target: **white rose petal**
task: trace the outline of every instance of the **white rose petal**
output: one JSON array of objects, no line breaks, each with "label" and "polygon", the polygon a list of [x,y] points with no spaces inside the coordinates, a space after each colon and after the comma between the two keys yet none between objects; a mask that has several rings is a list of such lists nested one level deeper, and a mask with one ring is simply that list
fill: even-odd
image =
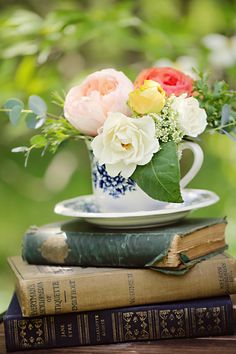
[{"label": "white rose petal", "polygon": [[207,116],[206,111],[202,108],[200,108],[198,100],[193,97],[188,97],[184,94],[178,97],[174,97],[171,106],[173,110],[177,112],[177,118],[179,126],[185,135],[192,137],[196,137],[204,131],[207,125]]},{"label": "white rose petal", "polygon": [[143,165],[149,162],[152,158],[154,153],[158,151],[160,148],[158,140],[155,136],[155,123],[151,117],[133,118],[128,117],[121,113],[109,113],[101,131],[93,140],[91,144],[92,149],[95,156],[98,160],[100,164],[105,164],[108,172],[111,176],[115,176],[121,173],[126,178],[130,177],[135,170],[137,165]]}]

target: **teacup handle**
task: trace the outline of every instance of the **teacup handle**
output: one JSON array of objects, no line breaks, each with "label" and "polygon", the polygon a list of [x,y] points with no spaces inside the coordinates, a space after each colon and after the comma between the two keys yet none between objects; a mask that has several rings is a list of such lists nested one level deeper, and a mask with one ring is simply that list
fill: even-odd
[{"label": "teacup handle", "polygon": [[185,188],[188,184],[196,175],[199,171],[202,165],[204,156],[201,148],[198,144],[191,142],[185,142],[181,144],[181,150],[183,150],[188,149],[192,151],[194,158],[193,164],[192,165],[190,169],[181,180],[180,182],[180,186],[181,188]]}]

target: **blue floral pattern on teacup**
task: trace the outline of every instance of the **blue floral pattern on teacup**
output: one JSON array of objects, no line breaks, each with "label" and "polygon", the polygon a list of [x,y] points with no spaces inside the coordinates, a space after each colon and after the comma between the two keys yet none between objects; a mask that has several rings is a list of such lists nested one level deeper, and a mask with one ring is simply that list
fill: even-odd
[{"label": "blue floral pattern on teacup", "polygon": [[97,161],[96,163],[95,160],[92,167],[93,168],[92,172],[93,184],[95,189],[99,188],[100,189],[105,193],[113,197],[114,198],[118,198],[124,195],[128,192],[135,191],[136,189],[136,183],[130,178],[127,179],[120,175],[120,174],[114,177],[112,177],[108,174],[106,170],[105,165],[99,165]]}]

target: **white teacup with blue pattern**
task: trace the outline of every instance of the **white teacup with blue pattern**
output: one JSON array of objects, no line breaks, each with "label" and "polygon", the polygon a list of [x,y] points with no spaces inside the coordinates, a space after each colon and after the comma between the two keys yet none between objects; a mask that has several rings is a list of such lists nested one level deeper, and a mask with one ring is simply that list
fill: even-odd
[{"label": "white teacup with blue pattern", "polygon": [[[120,175],[112,177],[108,174],[104,165],[100,165],[90,150],[91,167],[93,191],[97,203],[103,212],[125,212],[148,211],[161,209],[166,206],[167,202],[161,202],[150,197],[144,192],[139,187],[131,178],[127,179]],[[203,152],[201,148],[198,144],[191,142],[185,142],[180,145],[180,150],[189,149],[192,151],[194,157],[192,166],[186,174],[181,180],[180,185],[182,190],[194,178],[202,166],[203,158]]]}]

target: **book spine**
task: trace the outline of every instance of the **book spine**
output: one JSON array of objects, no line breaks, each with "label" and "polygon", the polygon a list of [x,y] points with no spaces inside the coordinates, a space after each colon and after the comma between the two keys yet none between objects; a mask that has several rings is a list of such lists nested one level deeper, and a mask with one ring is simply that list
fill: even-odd
[{"label": "book spine", "polygon": [[86,274],[74,274],[69,277],[57,275],[57,273],[50,275],[45,279],[40,280],[35,279],[18,282],[16,290],[22,307],[23,316],[38,316],[48,314],[55,314],[113,308],[155,303],[160,303],[168,301],[175,301],[224,295],[236,292],[236,261],[227,257],[222,259],[202,262],[198,264],[190,271],[186,274],[181,276],[171,275],[167,276],[161,273],[155,271],[142,269],[125,269],[118,271],[97,272]]},{"label": "book spine", "polygon": [[[206,219],[202,220],[200,219],[195,222],[190,220],[186,221],[184,226],[180,227],[171,226],[170,228],[164,228],[136,231],[123,231],[115,232],[114,230],[88,229],[84,229],[84,224],[77,224],[77,231],[72,231],[63,226],[51,228],[46,226],[41,228],[30,228],[24,237],[22,247],[22,258],[31,264],[39,264],[43,265],[54,264],[76,266],[123,267],[135,267],[139,268],[150,267],[163,267],[168,266],[171,258],[170,266],[177,267],[181,262],[178,254],[173,254],[169,260],[169,252],[173,244],[180,238],[179,233],[183,236],[187,237],[204,229],[206,234],[214,235],[214,240],[211,240],[210,244],[212,251],[221,250],[224,246],[224,242],[223,238],[225,226],[225,220],[221,219],[210,220]],[[200,253],[196,258],[205,254]]]},{"label": "book spine", "polygon": [[106,231],[105,233],[99,232],[87,232],[83,234],[83,232],[72,232],[42,233],[36,230],[27,233],[24,237],[22,247],[22,258],[31,264],[39,264],[43,265],[54,264],[75,266],[124,267],[133,267],[142,268],[150,264],[152,265],[160,253],[162,258],[168,254],[168,250],[174,235],[164,234],[160,237],[156,237],[156,233],[151,231],[148,233],[131,233],[133,232],[125,233],[123,232],[117,233]]},{"label": "book spine", "polygon": [[7,351],[12,351],[28,349],[60,347],[88,345],[147,340],[147,341],[168,338],[196,337],[231,334],[233,333],[232,304],[229,297],[217,298],[159,305],[154,305],[78,313],[30,318],[25,318],[18,316],[8,316],[4,320]]}]

